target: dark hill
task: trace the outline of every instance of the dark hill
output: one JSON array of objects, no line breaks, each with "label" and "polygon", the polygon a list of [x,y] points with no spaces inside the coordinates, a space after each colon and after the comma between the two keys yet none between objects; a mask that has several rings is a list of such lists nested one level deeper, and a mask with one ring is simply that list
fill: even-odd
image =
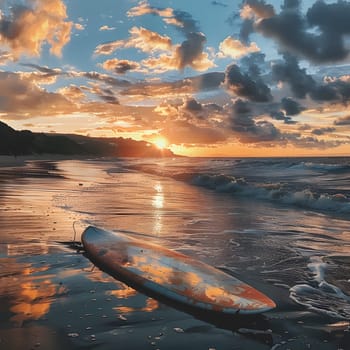
[{"label": "dark hill", "polygon": [[72,155],[101,156],[132,157],[171,157],[175,155],[169,150],[160,150],[152,144],[144,141],[136,141],[131,139],[117,138],[94,138],[76,135],[49,134],[41,133],[34,133],[28,130],[18,131],[8,126],[8,125],[0,121],[0,155],[10,155],[17,156],[21,155],[44,154]]}]

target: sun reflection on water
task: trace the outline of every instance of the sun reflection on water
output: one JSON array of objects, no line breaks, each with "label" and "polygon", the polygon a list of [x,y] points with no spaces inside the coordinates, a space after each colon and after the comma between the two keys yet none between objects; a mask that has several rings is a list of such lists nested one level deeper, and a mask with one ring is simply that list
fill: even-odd
[{"label": "sun reflection on water", "polygon": [[154,221],[153,230],[155,235],[160,235],[162,231],[163,225],[163,214],[162,210],[164,207],[164,193],[162,184],[159,181],[154,187],[155,193],[152,199],[152,206],[155,208],[154,213],[154,217],[155,217]]}]

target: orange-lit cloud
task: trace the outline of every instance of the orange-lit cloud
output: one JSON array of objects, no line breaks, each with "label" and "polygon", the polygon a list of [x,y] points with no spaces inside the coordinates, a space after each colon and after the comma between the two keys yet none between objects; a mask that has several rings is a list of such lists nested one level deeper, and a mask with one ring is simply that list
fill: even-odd
[{"label": "orange-lit cloud", "polygon": [[70,85],[59,89],[57,92],[69,100],[73,102],[78,102],[76,103],[82,102],[82,101],[85,97],[85,95],[82,89],[79,87],[75,85]]},{"label": "orange-lit cloud", "polygon": [[148,14],[156,14],[162,17],[172,17],[173,15],[173,9],[171,8],[163,8],[161,9],[153,7],[150,6],[147,1],[141,1],[138,5],[130,9],[127,14],[129,17],[133,17],[140,16]]},{"label": "orange-lit cloud", "polygon": [[103,44],[97,46],[95,50],[95,54],[100,55],[108,55],[114,52],[115,50],[123,48],[129,48],[131,47],[139,49],[144,52],[153,52],[158,50],[165,51],[170,50],[172,45],[171,40],[168,36],[163,36],[155,32],[146,29],[142,27],[133,27],[129,30],[130,36],[128,39],[111,42]]},{"label": "orange-lit cloud", "polygon": [[160,135],[164,136],[168,140],[169,144],[182,144],[193,145],[195,144],[210,145],[214,144],[218,142],[222,142],[228,139],[228,135],[224,131],[219,129],[196,125],[190,122],[178,120],[179,121],[169,121],[160,132]]},{"label": "orange-lit cloud", "polygon": [[46,115],[55,115],[70,110],[72,106],[70,102],[61,95],[57,93],[52,93],[40,88],[30,80],[18,74],[9,72],[0,72],[0,100],[1,98],[0,112],[12,115],[16,115],[29,116],[38,113]]},{"label": "orange-lit cloud", "polygon": [[189,13],[182,11],[175,11],[170,8],[158,8],[149,5],[147,1],[141,1],[139,5],[131,9],[128,13],[128,17],[143,16],[141,15],[151,14],[160,16],[166,24],[174,25],[186,38],[181,44],[176,45],[172,45],[167,48],[168,52],[142,60],[142,65],[154,73],[162,73],[171,70],[182,70],[187,66],[199,71],[204,71],[210,68],[215,67],[215,63],[210,59],[208,53],[204,52],[206,40],[205,34],[201,33],[196,21],[192,17]]},{"label": "orange-lit cloud", "polygon": [[219,47],[220,51],[219,53],[219,57],[230,57],[236,59],[253,52],[259,52],[260,50],[256,43],[253,42],[249,44],[249,46],[244,45],[240,40],[236,39],[233,38],[229,36],[220,43]]},{"label": "orange-lit cloud", "polygon": [[23,5],[16,5],[11,8],[12,13],[7,16],[3,14],[0,20],[0,43],[8,48],[15,59],[24,54],[34,56],[39,56],[42,48],[47,43],[50,47],[50,53],[57,56],[61,56],[62,49],[69,41],[73,23],[67,20],[66,6],[62,0],[34,0],[32,1],[26,0]]},{"label": "orange-lit cloud", "polygon": [[142,60],[141,62],[143,66],[157,73],[165,72],[171,70],[183,70],[187,65],[197,71],[205,71],[210,68],[215,67],[215,63],[209,59],[209,53],[203,52],[206,39],[202,33],[190,33],[189,39],[185,40],[182,44],[174,46],[172,52],[168,54],[162,54],[156,57],[152,57]]},{"label": "orange-lit cloud", "polygon": [[[143,68],[155,72],[165,72],[171,70],[183,70],[187,65],[198,71],[204,71],[215,66],[214,62],[209,59],[209,54],[203,51],[206,38],[203,34],[198,32],[188,34],[188,39],[178,45],[173,45],[170,38],[148,30],[144,28],[134,27],[129,31],[131,35],[129,39],[106,43],[98,46],[95,50],[95,54],[102,55],[108,55],[119,49],[131,47],[139,49],[146,53],[153,53],[150,57],[143,59],[140,63]],[[111,61],[110,59],[104,68],[111,68]],[[156,56],[157,51],[163,52]]]}]

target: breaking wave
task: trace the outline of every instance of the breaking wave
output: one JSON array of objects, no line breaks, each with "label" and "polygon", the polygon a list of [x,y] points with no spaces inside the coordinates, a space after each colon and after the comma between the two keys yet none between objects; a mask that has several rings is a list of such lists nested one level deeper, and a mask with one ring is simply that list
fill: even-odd
[{"label": "breaking wave", "polygon": [[238,178],[230,176],[220,175],[194,175],[190,182],[195,185],[207,188],[219,192],[230,193],[239,196],[252,198],[253,197],[260,200],[268,200],[288,205],[292,205],[304,208],[318,210],[325,210],[336,211],[342,213],[350,213],[350,198],[343,193],[322,193],[315,191],[310,188],[298,188],[298,186],[292,188],[291,184],[277,183],[260,183],[252,184],[248,182],[243,178]]}]

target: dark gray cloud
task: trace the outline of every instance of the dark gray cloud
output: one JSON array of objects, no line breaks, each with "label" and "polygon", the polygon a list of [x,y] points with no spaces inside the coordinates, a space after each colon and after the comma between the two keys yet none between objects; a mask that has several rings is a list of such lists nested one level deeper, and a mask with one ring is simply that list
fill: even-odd
[{"label": "dark gray cloud", "polygon": [[312,130],[312,134],[320,136],[326,134],[332,133],[333,132],[337,130],[333,127],[322,127],[324,128],[319,128]]},{"label": "dark gray cloud", "polygon": [[126,60],[118,60],[120,61],[116,62],[113,68],[114,72],[118,74],[124,74],[128,72],[129,71],[137,69],[139,66],[137,63],[128,61]]},{"label": "dark gray cloud", "polygon": [[217,116],[219,112],[221,118],[223,115],[223,108],[215,103],[202,103],[198,101],[194,97],[190,98],[187,98],[181,106],[174,106],[178,111],[178,116],[183,119],[185,119],[190,122],[198,121],[202,124],[203,122],[209,126],[214,128],[219,127],[220,129],[221,122],[217,118],[213,118],[213,116]]},{"label": "dark gray cloud", "polygon": [[195,32],[199,32],[200,30],[199,26],[197,21],[193,19],[192,15],[187,12],[179,10],[174,10],[174,17],[180,26],[177,25],[176,28],[177,28],[187,36],[189,34]]},{"label": "dark gray cloud", "polygon": [[336,85],[331,83],[330,84],[322,85],[315,86],[310,92],[310,96],[313,100],[318,101],[330,101],[328,102],[339,100],[338,89]]},{"label": "dark gray cloud", "polygon": [[326,4],[325,2],[321,1],[316,1],[311,8],[307,11],[307,19],[311,25],[318,26],[321,30],[325,31],[333,32],[340,35],[349,34],[350,32],[350,5],[349,1],[338,0],[337,3]]},{"label": "dark gray cloud", "polygon": [[183,106],[184,109],[192,111],[201,111],[203,109],[202,104],[198,102],[198,101],[193,98],[186,100]]},{"label": "dark gray cloud", "polygon": [[273,119],[277,120],[282,121],[286,124],[293,124],[297,123],[290,117],[286,115],[284,111],[278,110],[280,111],[274,111],[270,112],[270,115]]},{"label": "dark gray cloud", "polygon": [[113,95],[99,95],[100,98],[106,102],[110,104],[119,104],[118,98]]},{"label": "dark gray cloud", "polygon": [[225,84],[228,90],[232,91],[238,96],[247,98],[251,101],[258,102],[267,102],[272,100],[271,89],[259,78],[253,79],[250,75],[246,73],[242,73],[239,67],[235,64],[234,64],[227,67],[226,71],[225,80]]},{"label": "dark gray cloud", "polygon": [[282,6],[280,7],[283,9],[294,9],[299,7],[300,5],[300,0],[284,0],[284,2]]},{"label": "dark gray cloud", "polygon": [[297,115],[303,111],[304,109],[299,103],[291,98],[287,97],[283,97],[281,101],[281,106],[287,116],[290,116]]},{"label": "dark gray cloud", "polygon": [[272,66],[272,75],[275,80],[287,83],[290,87],[293,94],[296,98],[304,99],[308,96],[318,102],[336,102],[347,103],[350,99],[350,82],[339,79],[327,81],[324,83],[319,83],[309,74],[308,74],[304,68],[300,68],[298,60],[293,56],[289,54],[284,54],[284,61],[276,63]]},{"label": "dark gray cloud", "polygon": [[33,68],[38,71],[45,74],[45,75],[52,76],[57,76],[62,74],[62,73],[61,69],[53,68],[46,67],[35,64],[27,63],[22,63],[21,65],[25,67],[28,67]]},{"label": "dark gray cloud", "polygon": [[250,76],[254,78],[258,78],[267,67],[265,60],[265,54],[260,52],[255,52],[248,55],[247,55],[240,59],[240,67],[245,69]]},{"label": "dark gray cloud", "polygon": [[343,117],[337,119],[334,123],[336,125],[341,126],[346,125],[350,125],[350,115]]},{"label": "dark gray cloud", "polygon": [[215,89],[217,88],[224,82],[225,78],[225,73],[221,72],[208,72],[210,73],[206,73],[193,77],[187,78],[186,80],[190,81],[194,87],[195,91],[208,90]]},{"label": "dark gray cloud", "polygon": [[202,54],[206,40],[205,35],[199,32],[192,32],[187,35],[187,40],[183,41],[177,49],[177,58],[179,59],[178,66],[179,69],[182,70],[188,65],[192,65],[195,60]]},{"label": "dark gray cloud", "polygon": [[344,36],[350,33],[350,3],[343,1],[331,4],[327,4],[322,1],[317,1],[310,7],[305,15],[301,13],[297,1],[285,1],[281,12],[261,19],[255,23],[255,29],[264,35],[273,38],[277,40],[284,51],[288,50],[293,53],[304,57],[316,62],[330,62],[343,60],[348,56],[349,50],[346,46]]},{"label": "dark gray cloud", "polygon": [[252,110],[250,102],[246,100],[238,99],[232,104],[231,111],[229,117],[229,124],[231,129],[240,142],[245,143],[254,143],[263,142],[282,141],[282,134],[271,122],[264,120],[254,121],[254,114]]},{"label": "dark gray cloud", "polygon": [[132,84],[129,81],[120,79],[117,79],[108,75],[99,73],[94,71],[90,72],[69,72],[69,76],[70,75],[77,77],[84,77],[88,79],[99,81],[107,84],[112,86],[121,87],[128,87]]},{"label": "dark gray cloud", "polygon": [[255,31],[254,26],[254,21],[251,19],[247,19],[243,21],[241,26],[240,28],[239,37],[242,42],[246,44],[249,44],[250,42],[250,35]]},{"label": "dark gray cloud", "polygon": [[272,67],[272,74],[274,79],[284,82],[288,83],[295,97],[300,98],[305,98],[308,93],[316,86],[316,82],[314,80],[311,75],[307,74],[306,69],[300,68],[298,61],[295,57],[288,54],[284,54],[284,62],[275,63]]}]

